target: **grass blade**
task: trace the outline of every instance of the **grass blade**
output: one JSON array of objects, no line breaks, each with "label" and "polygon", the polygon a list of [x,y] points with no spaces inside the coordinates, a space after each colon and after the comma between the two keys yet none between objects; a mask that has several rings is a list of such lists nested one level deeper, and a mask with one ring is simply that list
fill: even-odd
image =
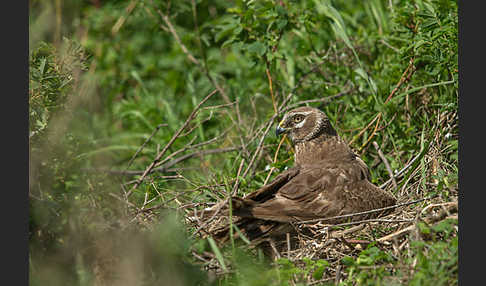
[{"label": "grass blade", "polygon": [[219,249],[216,243],[213,239],[212,237],[208,237],[208,241],[210,245],[212,250],[221,266],[226,272],[227,270],[227,268],[223,258],[222,254]]}]

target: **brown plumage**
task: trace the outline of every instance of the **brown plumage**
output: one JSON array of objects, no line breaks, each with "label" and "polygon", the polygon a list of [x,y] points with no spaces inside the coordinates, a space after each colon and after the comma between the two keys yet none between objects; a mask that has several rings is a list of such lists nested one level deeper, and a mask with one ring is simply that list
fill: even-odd
[{"label": "brown plumage", "polygon": [[[233,216],[241,217],[235,223],[250,240],[270,236],[276,238],[287,232],[292,232],[292,228],[289,223],[294,222],[326,218],[386,207],[394,205],[397,201],[391,194],[379,188],[371,183],[369,171],[366,165],[338,135],[325,114],[320,110],[309,107],[300,107],[286,113],[276,129],[277,135],[284,133],[288,134],[295,147],[295,166],[279,174],[273,181],[243,198],[232,197]],[[384,213],[372,213],[364,215],[324,221],[330,224],[376,217]],[[223,241],[227,239],[227,228],[222,228],[215,236]]]}]

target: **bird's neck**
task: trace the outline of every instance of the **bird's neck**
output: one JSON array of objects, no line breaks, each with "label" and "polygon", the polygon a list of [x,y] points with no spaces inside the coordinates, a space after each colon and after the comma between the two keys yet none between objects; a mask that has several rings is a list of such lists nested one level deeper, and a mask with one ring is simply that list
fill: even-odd
[{"label": "bird's neck", "polygon": [[295,144],[295,164],[301,166],[306,164],[310,162],[314,163],[323,160],[330,160],[343,159],[352,155],[352,151],[344,141],[338,135],[334,135],[322,134],[322,135],[309,141],[305,141],[299,142]]}]

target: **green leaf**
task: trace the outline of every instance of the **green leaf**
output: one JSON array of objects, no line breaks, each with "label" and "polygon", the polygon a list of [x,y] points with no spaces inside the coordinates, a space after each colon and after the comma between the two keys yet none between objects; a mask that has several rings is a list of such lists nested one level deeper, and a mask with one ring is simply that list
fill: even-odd
[{"label": "green leaf", "polygon": [[212,250],[216,257],[222,268],[226,271],[228,270],[224,261],[224,259],[216,243],[213,239],[212,237],[208,237],[207,239],[210,245]]},{"label": "green leaf", "polygon": [[265,54],[266,50],[266,46],[260,42],[256,41],[251,44],[247,45],[247,51],[251,53],[256,54],[259,56],[263,56]]}]

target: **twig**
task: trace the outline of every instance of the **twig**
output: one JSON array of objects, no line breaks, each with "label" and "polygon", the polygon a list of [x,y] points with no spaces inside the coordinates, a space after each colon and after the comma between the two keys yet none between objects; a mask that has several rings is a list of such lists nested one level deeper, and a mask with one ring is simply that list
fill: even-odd
[{"label": "twig", "polygon": [[237,174],[236,181],[233,188],[232,193],[228,194],[228,195],[224,202],[219,203],[216,210],[215,211],[212,216],[201,225],[193,232],[191,236],[195,235],[197,233],[206,227],[210,222],[216,218],[218,214],[221,210],[224,205],[226,205],[236,192],[238,188],[239,182],[240,173],[244,163],[244,159],[242,159]]},{"label": "twig", "polygon": [[199,66],[200,62],[193,56],[182,42],[179,37],[175,29],[170,21],[168,16],[163,13],[162,13],[160,9],[156,9],[157,13],[161,16],[163,20],[169,29],[174,38],[182,50],[186,55],[190,61]]},{"label": "twig", "polygon": [[415,228],[415,225],[412,224],[412,225],[393,233],[383,237],[376,240],[378,242],[383,242],[388,241],[401,236],[402,235],[407,233]]},{"label": "twig", "polygon": [[260,138],[257,148],[252,157],[249,163],[242,176],[243,177],[245,178],[253,165],[257,156],[260,152],[261,151],[263,146],[263,142],[270,129],[270,128],[273,124],[273,122],[277,116],[278,113],[275,113],[270,119],[267,123],[267,125],[263,134]]},{"label": "twig", "polygon": [[421,152],[415,157],[398,172],[391,178],[381,185],[380,184],[380,188],[384,188],[386,185],[392,181],[392,178],[397,178],[405,172],[421,155]]},{"label": "twig", "polygon": [[273,87],[272,77],[271,77],[269,69],[269,64],[267,60],[266,65],[267,63],[266,71],[265,69],[266,73],[268,79],[270,92],[272,101],[273,109],[274,107],[274,112],[277,113],[277,108],[274,94]]},{"label": "twig", "polygon": [[201,43],[201,38],[198,24],[197,15],[196,2],[197,1],[193,0],[191,2],[192,6],[193,16],[194,23],[197,37],[197,42],[203,59],[204,65],[202,65],[203,72],[204,72],[206,76],[213,85],[220,93],[226,103],[230,103],[230,100],[223,89],[219,85],[210,74],[210,72],[208,66],[207,58],[205,50],[204,51],[203,46]]},{"label": "twig", "polygon": [[398,53],[399,51],[400,50],[394,47],[388,43],[383,39],[382,38],[379,42],[383,43],[384,45]]},{"label": "twig", "polygon": [[367,225],[362,224],[361,225],[355,226],[341,231],[335,232],[331,232],[329,236],[331,238],[343,237],[345,235],[359,231],[363,229]]},{"label": "twig", "polygon": [[321,280],[314,281],[306,285],[310,285],[308,286],[319,284],[325,282],[330,281],[335,279],[335,277],[328,277],[330,278],[319,279]]},{"label": "twig", "polygon": [[[416,228],[416,224],[412,224],[412,225],[388,235],[385,236],[376,240],[378,242],[385,242],[399,237],[415,229]],[[446,203],[433,204],[429,205],[421,210],[417,215],[417,218],[427,210],[430,208],[440,206],[448,206],[457,207],[457,202],[444,202]],[[425,219],[426,223],[433,223],[438,221],[444,218],[447,218],[447,212],[450,210],[445,210],[447,211],[443,211],[436,216],[432,216]]]},{"label": "twig", "polygon": [[[191,141],[182,148],[174,152],[168,156],[163,160],[158,162],[154,167],[158,167],[165,164],[176,155],[185,151],[189,149],[192,149],[207,145],[216,141],[225,136],[227,132],[232,128],[230,127],[224,131],[219,135],[206,141],[196,144],[192,145],[192,143],[196,140],[197,136],[191,139]],[[195,128],[191,128],[192,131]],[[185,135],[181,135],[179,136],[183,136]]]},{"label": "twig", "polygon": [[366,145],[367,147],[367,145],[375,135],[378,129],[378,127],[382,117],[382,113],[380,112],[378,115],[378,119],[375,125],[375,127],[371,134],[368,138],[366,142],[360,147],[359,151],[361,152]]},{"label": "twig", "polygon": [[290,240],[290,233],[287,232],[286,234],[287,250],[287,256],[290,260],[290,253],[291,249]]},{"label": "twig", "polygon": [[146,169],[142,175],[131,189],[127,194],[127,197],[138,187],[148,173],[153,169],[155,165],[162,157],[179,136],[182,131],[186,128],[189,123],[195,116],[197,112],[201,106],[203,104],[211,97],[219,91],[215,90],[214,90],[201,101],[194,109],[185,122],[173,136],[163,149],[156,157],[153,161]]},{"label": "twig", "polygon": [[235,196],[237,192],[239,186],[239,182],[240,174],[244,164],[245,160],[246,159],[242,159],[240,163],[240,165],[238,169],[235,183],[233,187],[232,193],[231,193],[230,197]]},{"label": "twig", "polygon": [[357,134],[349,143],[349,145],[353,145],[351,144],[360,137],[380,116],[381,118],[381,112],[379,112],[370,123]]},{"label": "twig", "polygon": [[136,157],[143,149],[146,145],[158,131],[161,128],[159,127],[167,126],[167,124],[159,124],[149,137],[139,148],[131,158],[125,170],[127,170],[131,165]]},{"label": "twig", "polygon": [[376,218],[374,219],[368,219],[357,221],[348,222],[344,223],[336,224],[332,225],[332,227],[345,226],[357,224],[372,222],[379,222],[394,223],[411,222],[414,220],[410,219],[384,219]]},{"label": "twig", "polygon": [[329,217],[325,218],[315,219],[304,221],[300,221],[294,223],[301,224],[311,223],[337,219],[351,217],[361,215],[373,213],[391,209],[416,203],[429,199],[431,199],[436,197],[439,195],[433,195],[431,196],[404,203],[398,204],[392,206],[361,212],[348,214],[344,215]]},{"label": "twig", "polygon": [[398,186],[394,176],[393,172],[388,161],[384,155],[382,151],[376,141],[373,141],[373,145],[377,151],[379,156],[383,162],[388,172],[393,183],[395,190]]},{"label": "twig", "polygon": [[281,258],[281,256],[275,245],[275,241],[274,243],[273,239],[270,238],[269,237],[268,242],[270,245],[275,254],[276,258],[279,259]]},{"label": "twig", "polygon": [[[221,87],[216,82],[210,74],[207,65],[201,65],[200,61],[195,58],[189,51],[185,45],[183,44],[178,35],[168,16],[169,15],[164,14],[160,9],[156,9],[157,13],[161,16],[163,20],[169,29],[170,32],[173,36],[179,46],[190,61],[202,69],[206,76],[213,85],[219,92],[221,96],[222,96],[226,103],[230,103],[231,102],[229,98]],[[154,5],[153,0],[151,5]]]},{"label": "twig", "polygon": [[116,35],[121,27],[122,27],[128,17],[136,6],[139,1],[135,0],[132,0],[128,5],[125,10],[125,13],[121,16],[119,17],[117,21],[113,26],[111,30],[112,35]]},{"label": "twig", "polygon": [[229,152],[240,150],[243,147],[239,146],[235,146],[237,147],[231,147],[214,149],[204,150],[199,151],[187,154],[186,154],[175,159],[170,161],[162,166],[154,169],[153,171],[156,171],[163,172],[170,168],[171,167],[183,161],[196,156],[202,156],[211,154],[215,154]]},{"label": "twig", "polygon": [[[415,70],[415,66],[413,65],[414,59],[415,58],[411,58],[409,62],[409,64],[405,71],[403,73],[398,83],[394,89],[392,91],[385,101],[386,104],[393,96],[404,82],[409,80],[411,76],[414,72]],[[407,74],[408,72],[408,76]]]},{"label": "twig", "polygon": [[341,274],[341,270],[342,266],[340,265],[337,266],[337,267],[335,279],[335,285],[339,285]]},{"label": "twig", "polygon": [[[277,161],[278,154],[282,144],[286,138],[286,134],[284,134],[284,135],[280,141],[275,152],[274,158],[273,160],[274,165]],[[266,185],[272,173],[275,169],[275,167],[272,167],[269,172],[263,184],[264,185]]]},{"label": "twig", "polygon": [[314,103],[319,102],[327,103],[331,101],[332,100],[336,99],[345,95],[348,94],[356,88],[349,88],[348,90],[338,93],[334,95],[322,98],[317,99],[307,100],[301,101],[294,104],[288,106],[281,111],[282,112],[284,112],[298,106],[310,103]]}]

